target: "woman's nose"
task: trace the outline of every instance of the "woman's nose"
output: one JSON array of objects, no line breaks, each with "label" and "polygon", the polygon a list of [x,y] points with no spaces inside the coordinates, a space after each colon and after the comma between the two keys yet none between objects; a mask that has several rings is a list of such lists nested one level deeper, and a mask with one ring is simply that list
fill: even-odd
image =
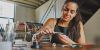
[{"label": "woman's nose", "polygon": [[67,15],[70,15],[71,14],[70,11],[67,11]]}]

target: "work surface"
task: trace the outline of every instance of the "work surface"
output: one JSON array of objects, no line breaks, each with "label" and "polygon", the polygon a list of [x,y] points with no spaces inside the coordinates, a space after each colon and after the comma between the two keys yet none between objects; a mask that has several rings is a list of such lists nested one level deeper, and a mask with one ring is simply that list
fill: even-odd
[{"label": "work surface", "polygon": [[72,47],[66,46],[64,47],[60,45],[52,46],[52,44],[50,43],[43,43],[41,48],[33,48],[29,47],[32,45],[28,45],[25,47],[13,47],[13,49],[11,50],[100,50],[100,46],[90,45],[84,45],[80,47]]}]

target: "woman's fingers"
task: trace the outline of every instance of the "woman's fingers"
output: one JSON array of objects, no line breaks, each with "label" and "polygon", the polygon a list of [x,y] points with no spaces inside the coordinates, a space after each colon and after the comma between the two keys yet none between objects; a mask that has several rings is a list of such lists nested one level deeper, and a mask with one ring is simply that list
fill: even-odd
[{"label": "woman's fingers", "polygon": [[50,29],[48,29],[49,33],[49,34],[53,34],[54,32],[54,30]]},{"label": "woman's fingers", "polygon": [[46,28],[44,31],[47,33],[50,33],[50,30]]},{"label": "woman's fingers", "polygon": [[51,34],[55,32],[51,29],[45,28],[43,28],[39,30],[40,33],[49,34]]},{"label": "woman's fingers", "polygon": [[46,34],[46,32],[44,31],[40,31],[41,34]]},{"label": "woman's fingers", "polygon": [[69,38],[65,35],[60,34],[59,37],[60,39],[67,40]]}]

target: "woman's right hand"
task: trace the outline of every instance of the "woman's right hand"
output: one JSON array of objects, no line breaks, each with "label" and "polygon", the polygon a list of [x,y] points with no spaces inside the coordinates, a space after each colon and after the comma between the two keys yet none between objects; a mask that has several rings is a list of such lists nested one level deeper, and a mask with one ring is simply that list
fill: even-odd
[{"label": "woman's right hand", "polygon": [[38,32],[42,34],[53,34],[54,32],[54,30],[50,28],[46,28],[42,27]]},{"label": "woman's right hand", "polygon": [[39,31],[41,33],[46,34],[50,34],[54,33],[54,28],[56,24],[56,19],[52,18],[49,18],[43,25]]},{"label": "woman's right hand", "polygon": [[[52,29],[44,28],[43,27],[36,32],[38,33],[36,39],[37,37],[38,41],[41,41],[43,37],[45,34],[52,35],[52,34],[54,31]],[[33,36],[32,38],[34,38]]]}]

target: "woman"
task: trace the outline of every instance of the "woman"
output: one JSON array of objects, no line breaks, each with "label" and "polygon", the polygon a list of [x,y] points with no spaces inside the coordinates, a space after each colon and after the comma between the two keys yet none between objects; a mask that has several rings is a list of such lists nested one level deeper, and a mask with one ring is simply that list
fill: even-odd
[{"label": "woman", "polygon": [[[80,15],[78,9],[79,8],[77,3],[70,1],[72,2],[65,2],[63,7],[62,10],[62,16],[61,17],[56,19],[52,18],[48,19],[44,25],[39,31],[40,34],[41,32],[41,36],[43,34],[52,34],[52,38],[51,42],[53,43],[68,44],[68,43],[71,44],[77,44],[75,43],[84,44],[85,42],[85,37],[84,33],[82,20]],[[56,32],[60,32],[64,34],[54,34]]]}]

